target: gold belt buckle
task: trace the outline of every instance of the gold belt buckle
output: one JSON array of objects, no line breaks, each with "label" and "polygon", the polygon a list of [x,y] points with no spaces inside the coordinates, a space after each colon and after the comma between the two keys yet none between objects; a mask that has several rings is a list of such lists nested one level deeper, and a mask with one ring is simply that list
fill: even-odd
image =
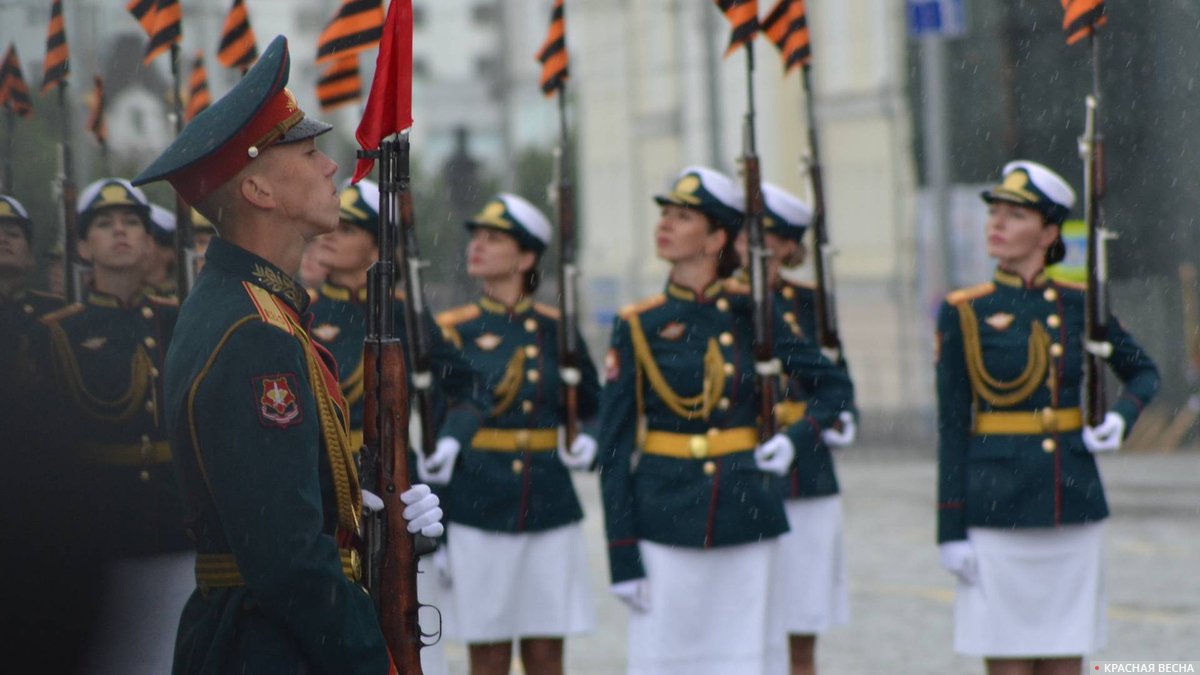
[{"label": "gold belt buckle", "polygon": [[1039,419],[1043,430],[1048,433],[1056,433],[1059,429],[1059,421],[1057,411],[1051,407],[1044,407],[1039,413]]},{"label": "gold belt buckle", "polygon": [[526,429],[521,429],[516,432],[515,437],[515,441],[518,449],[523,451],[528,450],[531,444],[531,432]]},{"label": "gold belt buckle", "polygon": [[688,450],[692,457],[698,459],[702,459],[708,456],[709,452],[709,441],[704,435],[695,435],[688,439]]}]

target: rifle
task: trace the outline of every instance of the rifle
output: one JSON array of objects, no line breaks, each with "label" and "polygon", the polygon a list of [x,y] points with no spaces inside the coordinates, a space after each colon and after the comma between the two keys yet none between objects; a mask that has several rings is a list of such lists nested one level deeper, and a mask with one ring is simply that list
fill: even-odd
[{"label": "rifle", "polygon": [[815,308],[818,344],[834,362],[839,362],[842,348],[838,327],[832,259],[836,253],[830,244],[826,220],[826,211],[815,115],[814,93],[811,82],[810,66],[806,64],[802,68],[806,104],[810,153],[808,168],[813,192],[813,214],[812,227],[814,247],[813,255],[814,273],[816,285]]},{"label": "rifle", "polygon": [[66,96],[66,86],[65,82],[58,86],[59,103],[62,116],[62,140],[60,146],[59,171],[53,187],[60,200],[61,206],[61,222],[64,234],[64,291],[68,302],[77,302],[83,297],[84,271],[77,261],[78,235],[76,217],[76,209],[77,195],[73,175],[72,155],[70,143],[70,131],[69,108]]},{"label": "rifle", "polygon": [[[175,243],[177,296],[181,304],[184,300],[194,281],[196,273],[195,267],[196,257],[194,250],[194,235],[191,217],[191,208],[177,192],[175,209],[176,221]],[[173,112],[176,134],[180,134],[184,126],[180,82],[180,53],[179,42],[171,45],[171,65],[174,85]]]},{"label": "rifle", "polygon": [[746,43],[745,47],[747,58],[747,74],[748,106],[744,121],[743,137],[744,153],[742,158],[745,183],[745,221],[743,225],[747,230],[751,295],[753,307],[753,349],[760,392],[760,441],[766,441],[775,435],[777,429],[775,414],[776,394],[774,383],[782,372],[781,363],[773,356],[773,327],[772,294],[767,276],[767,261],[771,254],[765,243],[763,215],[765,209],[759,160],[757,153],[754,122],[755,108],[753,79],[754,61],[753,43]]},{"label": "rifle", "polygon": [[1108,340],[1107,320],[1109,315],[1107,242],[1116,236],[1105,227],[1102,203],[1106,190],[1103,143],[1103,137],[1099,129],[1099,93],[1098,38],[1094,31],[1091,40],[1093,64],[1093,93],[1086,97],[1085,129],[1079,141],[1079,152],[1084,164],[1085,220],[1087,231],[1086,265],[1087,269],[1085,310],[1084,395],[1083,405],[1086,425],[1097,426],[1103,422],[1107,412],[1107,399],[1105,377],[1105,360],[1111,356],[1113,349]]},{"label": "rifle", "polygon": [[411,487],[408,458],[409,446],[409,405],[403,344],[395,335],[395,249],[392,241],[400,204],[398,196],[407,191],[409,182],[407,143],[393,137],[382,141],[378,150],[358,152],[360,157],[369,156],[380,160],[380,207],[379,260],[368,270],[368,310],[364,348],[364,446],[361,451],[362,483],[384,501],[384,511],[369,511],[364,519],[364,535],[367,553],[364,557],[364,578],[369,594],[374,599],[384,637],[397,670],[403,673],[421,673],[420,650],[425,644],[422,638],[438,635],[421,633],[418,617],[420,607],[416,586],[418,557],[437,548],[432,540],[409,533],[400,515],[405,507],[400,495]]},{"label": "rifle", "polygon": [[578,385],[581,380],[578,334],[578,300],[577,233],[575,219],[575,193],[569,170],[568,137],[564,86],[558,93],[560,126],[560,143],[554,154],[554,183],[552,187],[552,198],[555,204],[559,226],[557,246],[558,259],[557,276],[559,288],[558,306],[560,313],[557,338],[560,374],[564,407],[564,424],[565,446],[569,450],[579,432]]}]

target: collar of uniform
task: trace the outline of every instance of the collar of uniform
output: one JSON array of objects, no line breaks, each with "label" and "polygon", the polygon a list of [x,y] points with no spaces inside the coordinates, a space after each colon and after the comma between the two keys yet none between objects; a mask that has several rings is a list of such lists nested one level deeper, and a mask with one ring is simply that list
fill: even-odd
[{"label": "collar of uniform", "polygon": [[343,302],[349,302],[353,301],[359,304],[363,304],[367,301],[368,289],[366,285],[353,289],[326,281],[322,285],[319,292],[321,296],[326,297],[332,300]]},{"label": "collar of uniform", "polygon": [[707,302],[714,299],[724,291],[724,280],[720,279],[716,279],[704,288],[702,294],[703,298],[701,300],[695,291],[677,284],[672,281],[668,281],[666,292],[670,296],[678,300],[686,302]]},{"label": "collar of uniform", "polygon": [[533,299],[527,296],[522,298],[511,308],[505,304],[486,296],[482,296],[478,302],[480,308],[489,313],[504,315],[519,315],[529,311],[533,304]]},{"label": "collar of uniform", "polygon": [[111,294],[100,291],[89,285],[85,300],[85,304],[95,307],[99,307],[113,309],[119,309],[123,307],[135,307],[140,306],[145,301],[146,295],[144,288],[139,288],[129,300],[127,303],[123,303],[119,298]]},{"label": "collar of uniform", "polygon": [[284,300],[298,314],[303,314],[309,303],[309,294],[287,274],[273,264],[249,251],[218,237],[214,237],[210,243],[204,259],[206,265],[213,263],[244,279],[261,287]]},{"label": "collar of uniform", "polygon": [[1044,269],[1040,271],[1036,274],[1031,282],[1027,284],[1021,276],[998,267],[994,276],[994,281],[998,284],[1018,289],[1032,289],[1041,288],[1049,284],[1049,279]]}]

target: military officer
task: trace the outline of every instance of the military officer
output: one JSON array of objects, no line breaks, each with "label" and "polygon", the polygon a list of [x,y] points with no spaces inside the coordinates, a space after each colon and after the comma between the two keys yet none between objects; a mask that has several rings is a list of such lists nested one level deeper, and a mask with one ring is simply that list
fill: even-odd
[{"label": "military officer", "polygon": [[1003,183],[983,193],[988,210],[986,229],[988,254],[998,261],[993,281],[951,293],[941,307],[937,327],[937,380],[939,425],[938,542],[942,566],[956,575],[955,647],[960,653],[984,656],[991,673],[1078,673],[1083,655],[1102,648],[1106,639],[1102,551],[1103,521],[1109,514],[1095,455],[1116,450],[1156,390],[1160,379],[1154,364],[1118,321],[1108,319],[1111,354],[1106,359],[1125,387],[1099,427],[1085,427],[1081,410],[1085,294],[1081,286],[1050,280],[1044,267],[1062,261],[1065,251],[1060,229],[1076,198],[1067,181],[1042,164],[1016,160],[1003,167]]},{"label": "military officer", "polygon": [[[856,419],[850,410],[841,412],[838,425],[822,432],[821,442],[809,449],[798,451],[788,474],[781,482],[790,531],[781,537],[779,593],[784,600],[784,624],[788,634],[792,675],[814,674],[816,636],[850,620],[843,535],[843,514],[831,448],[842,448],[853,443],[856,433]],[[803,239],[812,218],[812,209],[798,198],[776,186],[764,182],[764,237],[771,256],[767,261],[767,274],[776,305],[782,312],[782,325],[776,328],[816,337],[815,285],[789,279],[786,275],[803,264],[805,251]],[[778,424],[788,425],[805,416],[807,394],[799,384],[785,378],[780,389],[781,400],[776,409]],[[744,231],[737,238],[739,255],[747,261],[747,237]],[[839,353],[837,365],[849,376],[844,356]]]},{"label": "military officer", "polygon": [[[561,445],[559,428],[565,418],[557,338],[559,311],[532,300],[540,281],[539,263],[551,239],[551,223],[536,207],[517,195],[499,194],[468,222],[467,274],[483,283],[483,294],[477,302],[439,314],[437,323],[483,378],[492,403],[482,429],[459,452],[451,446],[421,466],[431,482],[451,481],[447,511],[453,524],[447,545],[456,621],[456,637],[468,643],[473,675],[508,674],[513,640],[518,640],[525,671],[533,673],[563,673],[563,637],[591,630],[594,620],[582,525],[583,512],[567,469],[590,469],[596,457],[596,440],[580,432],[569,451]],[[583,346],[578,387],[578,414],[586,421],[597,413],[600,388],[597,372]]]},{"label": "military officer", "polygon": [[152,294],[162,297],[177,296],[177,279],[175,273],[176,258],[177,256],[174,244],[176,233],[176,218],[174,212],[155,204],[150,204],[150,213],[152,244],[147,255],[145,266],[145,284]]},{"label": "military officer", "polygon": [[[292,279],[307,241],[338,226],[338,193],[332,178],[338,166],[316,148],[313,139],[332,127],[305,116],[286,87],[290,64],[285,37],[279,36],[229,94],[195,118],[159,158],[138,177],[138,184],[167,179],[179,194],[211,221],[221,236],[210,243],[204,268],[186,301],[166,363],[166,421],[184,491],[187,527],[198,548],[194,590],[183,612],[175,650],[174,673],[387,673],[393,668],[371,600],[357,584],[362,570],[355,546],[363,499],[349,443],[348,407],[340,391],[332,357],[308,335],[308,295]],[[441,510],[426,485],[403,493],[408,530],[439,537]]]},{"label": "military officer", "polygon": [[[778,539],[789,528],[780,495],[765,478],[787,473],[797,449],[811,448],[852,398],[847,376],[797,332],[780,330],[773,349],[784,373],[798,379],[811,394],[805,416],[760,445],[756,419],[758,407],[750,298],[727,281],[739,266],[734,240],[742,224],[743,195],[730,179],[710,168],[685,168],[670,191],[656,198],[663,211],[654,235],[657,255],[672,265],[665,292],[621,310],[617,318],[608,355],[599,426],[600,464],[613,593],[629,604],[629,673],[763,673],[787,667],[781,609],[770,589],[774,578]],[[632,455],[641,447],[635,467]]]},{"label": "military officer", "polygon": [[[4,402],[14,401],[20,390],[19,382],[27,383],[27,378],[34,375],[28,369],[27,358],[31,342],[31,333],[37,324],[37,318],[63,306],[64,302],[60,296],[28,288],[28,276],[34,266],[32,227],[28,213],[20,202],[11,196],[0,195],[0,394]],[[11,406],[0,404],[0,408],[11,411]]]}]

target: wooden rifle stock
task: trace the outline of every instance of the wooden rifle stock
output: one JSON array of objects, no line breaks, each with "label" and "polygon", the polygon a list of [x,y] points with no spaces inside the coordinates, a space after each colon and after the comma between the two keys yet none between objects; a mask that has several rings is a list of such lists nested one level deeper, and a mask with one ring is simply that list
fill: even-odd
[{"label": "wooden rifle stock", "polygon": [[557,242],[558,263],[556,272],[559,289],[558,306],[560,314],[557,339],[564,411],[564,426],[565,444],[568,452],[579,433],[578,386],[580,378],[578,333],[577,252],[577,238],[574,189],[570,174],[564,87],[558,91],[560,126],[560,144],[555,154],[555,183],[554,190],[559,230]]}]

